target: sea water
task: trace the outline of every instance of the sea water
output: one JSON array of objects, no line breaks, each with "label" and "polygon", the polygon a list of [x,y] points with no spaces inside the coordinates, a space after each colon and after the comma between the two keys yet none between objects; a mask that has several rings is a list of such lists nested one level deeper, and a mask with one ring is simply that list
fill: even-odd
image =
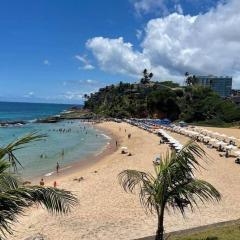
[{"label": "sea water", "polygon": [[[31,121],[25,125],[19,127],[13,126],[0,128],[0,145],[1,147],[16,139],[29,133],[36,132],[39,134],[44,134],[47,136],[40,141],[29,143],[22,149],[16,151],[15,154],[18,159],[24,168],[18,167],[19,171],[24,177],[45,176],[50,176],[55,171],[56,163],[59,162],[61,169],[72,168],[71,164],[76,162],[98,154],[109,144],[110,138],[101,131],[89,124],[85,124],[78,120],[74,120],[72,121],[63,121],[56,123],[32,123]],[[58,113],[70,107],[69,106],[52,104],[41,105],[37,104],[38,110],[33,107],[36,104],[31,104],[32,111],[24,104],[20,103],[10,104],[6,110],[7,103],[5,103],[4,109],[1,109],[2,104],[0,104],[0,118],[7,120],[30,120]],[[42,111],[40,110],[43,105]]]}]

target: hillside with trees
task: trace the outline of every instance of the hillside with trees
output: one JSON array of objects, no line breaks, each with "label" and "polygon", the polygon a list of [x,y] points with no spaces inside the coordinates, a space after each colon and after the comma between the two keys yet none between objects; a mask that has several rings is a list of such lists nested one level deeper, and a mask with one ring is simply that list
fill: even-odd
[{"label": "hillside with trees", "polygon": [[240,107],[234,103],[227,99],[222,99],[219,95],[208,88],[191,85],[182,87],[178,84],[171,81],[156,82],[151,81],[153,74],[144,70],[142,78],[139,83],[132,83],[134,84],[120,82],[118,85],[112,85],[100,88],[98,92],[89,95],[85,95],[85,102],[84,107],[101,116],[105,116],[121,118],[127,117],[140,118],[168,118],[173,121],[178,120],[183,120],[187,122],[194,122],[223,125],[226,123],[231,123],[240,121]]}]

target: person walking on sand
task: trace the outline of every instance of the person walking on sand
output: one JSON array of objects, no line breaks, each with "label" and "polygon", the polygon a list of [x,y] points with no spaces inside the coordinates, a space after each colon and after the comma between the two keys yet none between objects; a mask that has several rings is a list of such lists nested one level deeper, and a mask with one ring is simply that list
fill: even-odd
[{"label": "person walking on sand", "polygon": [[58,187],[57,186],[57,182],[55,180],[53,184],[54,188]]},{"label": "person walking on sand", "polygon": [[118,141],[116,139],[116,148],[118,145]]},{"label": "person walking on sand", "polygon": [[60,166],[58,162],[57,161],[56,169],[57,175],[59,172]]},{"label": "person walking on sand", "polygon": [[40,186],[44,186],[45,183],[44,182],[43,177],[40,182]]}]

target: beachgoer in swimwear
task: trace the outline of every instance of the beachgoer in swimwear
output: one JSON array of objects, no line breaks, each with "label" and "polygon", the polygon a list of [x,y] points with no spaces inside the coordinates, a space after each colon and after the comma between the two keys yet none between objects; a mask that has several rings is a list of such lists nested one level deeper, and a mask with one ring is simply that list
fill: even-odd
[{"label": "beachgoer in swimwear", "polygon": [[43,177],[40,182],[40,186],[44,186],[45,183],[44,182]]},{"label": "beachgoer in swimwear", "polygon": [[58,162],[57,161],[56,170],[58,174],[59,172],[60,166]]}]

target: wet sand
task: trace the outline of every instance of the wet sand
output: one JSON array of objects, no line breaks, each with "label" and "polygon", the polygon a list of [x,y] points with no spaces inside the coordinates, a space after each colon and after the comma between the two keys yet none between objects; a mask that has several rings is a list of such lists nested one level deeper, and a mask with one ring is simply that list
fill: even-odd
[{"label": "wet sand", "polygon": [[[112,133],[118,140],[120,146],[127,146],[133,156],[122,155],[119,148],[115,151],[111,151],[93,164],[69,173],[59,174],[57,181],[60,188],[64,188],[70,190],[77,195],[79,199],[79,203],[68,216],[52,216],[44,210],[35,208],[31,209],[26,212],[27,216],[19,218],[20,222],[15,225],[16,233],[8,239],[21,240],[38,233],[41,233],[47,236],[49,240],[61,240],[66,239],[73,240],[86,239],[91,240],[100,239],[104,240],[115,239],[124,240],[140,238],[146,236],[153,235],[156,227],[156,220],[154,216],[145,214],[139,202],[137,195],[126,194],[119,185],[117,180],[117,176],[122,170],[129,169],[134,169],[153,172],[152,162],[157,155],[165,153],[169,149],[167,145],[159,145],[159,137],[125,123],[117,123],[107,122],[97,125]],[[170,213],[166,215],[165,226],[167,232],[205,225],[218,222],[236,219],[240,217],[240,184],[240,166],[234,163],[234,158],[222,158],[216,150],[210,149],[204,147],[210,158],[209,163],[204,165],[207,170],[198,172],[197,176],[210,182],[220,191],[223,197],[222,201],[218,204],[212,204],[200,205],[198,210],[193,213],[188,212],[185,219],[178,213]],[[186,143],[189,139],[179,134],[169,133],[182,143]],[[81,182],[73,181],[74,177],[85,177]],[[240,138],[240,130],[236,129],[234,136]],[[223,129],[224,133],[228,135],[234,135],[228,131],[232,129]],[[130,140],[126,137],[129,132],[132,136]],[[49,181],[49,185],[53,182]]]}]

